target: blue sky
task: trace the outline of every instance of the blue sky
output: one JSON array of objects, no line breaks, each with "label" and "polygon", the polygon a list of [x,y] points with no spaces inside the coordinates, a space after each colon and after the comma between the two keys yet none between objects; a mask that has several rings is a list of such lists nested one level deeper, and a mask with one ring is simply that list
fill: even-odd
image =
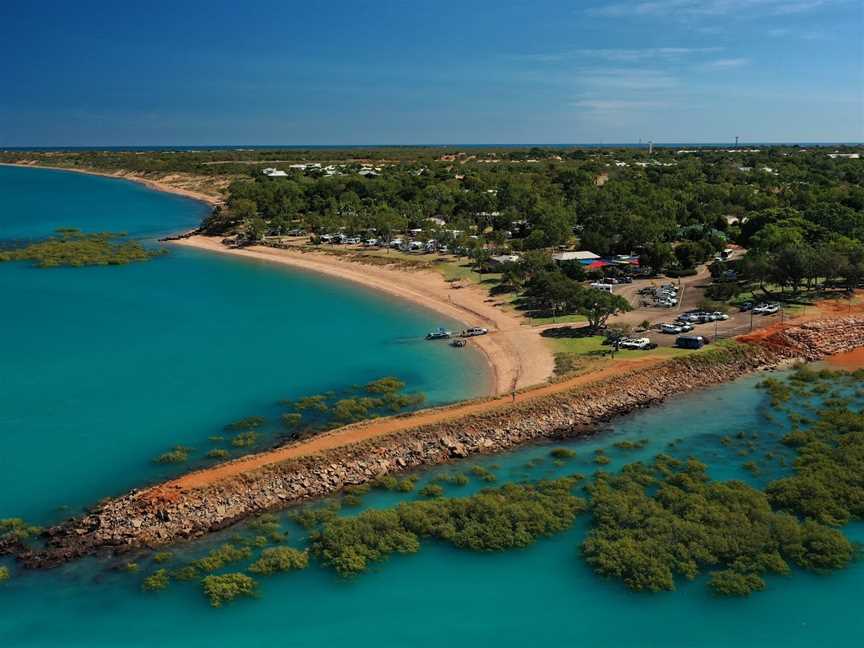
[{"label": "blue sky", "polygon": [[0,4],[0,146],[90,145],[527,143],[731,141],[738,134],[743,141],[864,141],[864,3],[858,0],[613,0],[588,2],[552,0],[325,0],[172,1],[126,2],[3,0]]}]

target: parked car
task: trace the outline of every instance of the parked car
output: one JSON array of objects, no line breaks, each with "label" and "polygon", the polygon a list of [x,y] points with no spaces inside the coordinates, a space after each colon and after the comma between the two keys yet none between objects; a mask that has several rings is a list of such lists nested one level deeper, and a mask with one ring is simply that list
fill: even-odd
[{"label": "parked car", "polygon": [[679,334],[683,332],[682,327],[675,324],[665,323],[660,325],[660,332],[667,334]]},{"label": "parked car", "polygon": [[462,332],[462,337],[471,337],[485,335],[488,333],[488,329],[479,327],[471,327]]},{"label": "parked car", "polygon": [[776,314],[780,309],[778,305],[769,303],[763,303],[758,305],[752,309],[753,314],[760,315],[769,315]]},{"label": "parked car", "polygon": [[729,319],[729,315],[725,313],[718,311],[711,314],[714,316],[715,320],[725,321]]},{"label": "parked car", "polygon": [[682,332],[689,332],[694,330],[693,325],[686,321],[677,320],[674,324],[680,328]]},{"label": "parked car", "polygon": [[701,349],[708,341],[702,336],[687,336],[681,335],[676,340],[676,346],[680,348],[691,349]]},{"label": "parked car", "polygon": [[625,338],[619,341],[618,345],[620,349],[641,350],[645,350],[656,347],[656,344],[653,344],[649,338],[642,337],[644,338]]},{"label": "parked car", "polygon": [[742,312],[746,312],[751,310],[754,308],[754,304],[752,301],[748,301],[739,305],[739,311]]}]

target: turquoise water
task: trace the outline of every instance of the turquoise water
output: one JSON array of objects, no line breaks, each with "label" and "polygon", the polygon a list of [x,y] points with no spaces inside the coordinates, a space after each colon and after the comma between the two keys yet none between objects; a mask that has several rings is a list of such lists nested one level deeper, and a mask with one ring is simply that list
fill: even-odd
[{"label": "turquoise water", "polygon": [[[485,366],[478,354],[422,341],[422,334],[442,322],[440,317],[355,286],[261,263],[172,247],[169,255],[148,262],[118,267],[35,269],[24,263],[0,264],[0,289],[4,314],[0,321],[3,384],[0,390],[0,517],[19,516],[43,523],[105,497],[160,478],[177,469],[154,466],[150,459],[179,443],[195,448],[199,457],[210,447],[207,437],[221,432],[224,425],[244,416],[278,414],[277,401],[344,387],[395,374],[436,404],[476,396],[485,389]],[[5,199],[0,218],[0,239],[48,234],[56,227],[73,225],[89,231],[116,229],[114,219],[132,234],[147,236],[186,229],[198,223],[205,208],[197,202],[153,192],[130,182],[60,172],[0,167],[0,193]]]},{"label": "turquoise water", "polygon": [[[0,515],[52,516],[59,492],[72,507],[155,476],[146,459],[174,442],[196,441],[237,416],[259,413],[293,390],[313,391],[363,380],[365,371],[394,369],[442,401],[457,396],[472,368],[470,356],[453,356],[447,347],[429,347],[402,336],[407,328],[427,329],[429,318],[356,289],[255,264],[178,251],[148,264],[87,271],[41,271],[0,266],[4,303],[14,316],[2,319],[4,388],[0,394],[0,425],[5,443],[0,470]],[[864,621],[858,610],[864,568],[860,561],[845,571],[825,576],[795,572],[789,577],[769,577],[767,590],[744,600],[713,599],[702,580],[680,584],[676,592],[641,596],[591,574],[577,551],[589,521],[583,515],[571,530],[521,551],[479,555],[428,542],[418,554],[396,557],[348,582],[314,564],[303,572],[261,578],[261,597],[211,610],[195,583],[175,583],[158,594],[142,594],[139,583],[152,567],[144,556],[140,575],[117,572],[117,561],[89,560],[50,572],[14,572],[11,580],[0,586],[0,646],[139,646],[143,647],[256,646],[493,646],[497,648],[533,646],[688,647],[861,645]],[[714,478],[755,480],[740,464],[748,460],[720,443],[721,437],[742,433],[756,444],[755,458],[776,447],[785,423],[765,418],[765,397],[752,378],[687,396],[620,420],[592,440],[566,442],[579,456],[562,467],[548,458],[550,446],[535,446],[458,465],[460,470],[480,462],[498,475],[499,483],[593,471],[593,451],[604,447],[613,462],[605,470],[664,452],[679,456],[696,455],[711,465]],[[309,299],[334,309],[333,325],[309,323]],[[375,492],[365,498],[365,506],[382,507],[417,496]],[[181,557],[197,556],[234,531],[177,550]],[[642,450],[622,451],[611,446],[616,440],[650,440]],[[467,494],[482,486],[474,479],[467,487],[446,486],[449,495]],[[292,544],[302,546],[305,532],[286,520]],[[423,472],[420,487],[440,472],[456,470],[454,466]],[[854,539],[864,542],[864,524],[845,529]],[[170,199],[159,210],[198,208]],[[773,464],[756,482],[774,478],[782,469]]]},{"label": "turquoise water", "polygon": [[[795,572],[790,577],[768,577],[768,590],[743,600],[715,599],[701,580],[680,584],[676,593],[633,594],[617,583],[598,578],[582,563],[577,549],[589,521],[583,515],[571,531],[540,542],[529,549],[498,554],[475,554],[428,542],[416,555],[395,557],[356,579],[344,581],[314,564],[303,572],[261,578],[261,600],[241,600],[216,611],[210,608],[195,583],[174,583],[164,592],[143,595],[138,589],[143,576],[109,571],[110,564],[93,562],[66,567],[60,572],[19,575],[7,583],[0,632],[10,646],[333,646],[603,646],[724,647],[731,646],[858,646],[864,633],[864,622],[858,610],[864,568],[861,562],[842,572],[824,576]],[[594,471],[591,457],[595,449],[603,447],[614,461],[607,469],[663,452],[714,459],[714,477],[751,479],[739,464],[746,460],[720,444],[721,435],[759,431],[760,451],[774,447],[783,425],[766,421],[762,416],[763,394],[753,388],[752,378],[690,396],[622,420],[596,439],[566,443],[580,454],[564,467],[555,467],[548,459],[549,446],[537,446],[481,460],[504,481]],[[377,492],[366,497],[366,505],[385,506],[409,497]],[[635,452],[613,449],[614,441],[650,439],[649,446]],[[180,552],[196,556],[227,537],[227,533]],[[292,544],[302,544],[304,531],[287,522]],[[864,542],[864,524],[846,528],[852,538]],[[466,494],[480,486],[473,481],[468,487],[448,487],[448,494]],[[539,467],[527,468],[527,461],[546,459]],[[421,485],[440,471],[424,473]],[[143,574],[151,568],[142,560]]]}]

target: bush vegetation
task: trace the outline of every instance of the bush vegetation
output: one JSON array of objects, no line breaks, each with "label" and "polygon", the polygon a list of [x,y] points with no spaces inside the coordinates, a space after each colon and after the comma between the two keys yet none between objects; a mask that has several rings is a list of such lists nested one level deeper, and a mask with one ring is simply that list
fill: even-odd
[{"label": "bush vegetation", "polygon": [[367,569],[371,563],[382,560],[394,553],[411,553],[419,551],[421,538],[435,538],[465,549],[480,551],[497,551],[528,546],[541,537],[565,530],[585,507],[585,502],[571,493],[576,480],[571,477],[558,480],[521,485],[509,484],[498,489],[486,490],[464,499],[436,499],[401,504],[391,510],[368,510],[352,518],[333,518],[311,536],[313,554],[342,575],[356,574]]},{"label": "bush vegetation", "polygon": [[220,607],[225,603],[230,602],[240,597],[255,597],[257,589],[257,583],[252,577],[242,573],[229,573],[220,575],[209,575],[201,580],[204,593],[213,607]]},{"label": "bush vegetation", "polygon": [[158,464],[179,464],[188,461],[191,448],[183,446],[175,446],[173,449],[158,456],[153,461]]},{"label": "bush vegetation", "polygon": [[40,268],[67,266],[75,267],[105,265],[121,265],[139,261],[146,261],[165,252],[164,250],[148,250],[138,242],[125,239],[126,234],[105,232],[88,234],[72,228],[56,230],[56,235],[46,240],[10,249],[0,249],[0,262],[6,261],[25,260],[32,261]]},{"label": "bush vegetation", "polygon": [[236,546],[235,544],[227,543],[213,549],[204,557],[194,561],[191,565],[201,572],[212,572],[221,568],[230,563],[245,560],[250,558],[252,554],[251,549],[247,547]]},{"label": "bush vegetation", "polygon": [[170,577],[166,569],[159,569],[144,580],[142,584],[142,589],[145,591],[157,591],[166,589],[170,582]]},{"label": "bush vegetation", "polygon": [[24,542],[33,538],[42,532],[42,527],[28,524],[21,518],[7,518],[5,519],[0,519],[0,542],[6,542],[10,541],[17,542]]},{"label": "bush vegetation", "polygon": [[305,569],[308,565],[308,551],[302,551],[288,547],[271,547],[263,550],[260,557],[250,565],[249,570],[252,573],[262,575],[271,575],[278,572],[284,572],[294,570]]},{"label": "bush vegetation", "polygon": [[765,587],[761,577],[767,573],[787,574],[791,563],[809,569],[842,567],[852,559],[853,547],[840,532],[811,521],[801,522],[792,515],[774,511],[767,495],[741,482],[714,482],[707,477],[705,465],[691,458],[686,464],[660,454],[650,466],[638,462],[627,466],[616,476],[600,473],[589,489],[594,525],[582,546],[584,558],[600,574],[621,579],[630,589],[651,591],[674,590],[676,575],[693,580],[706,566],[746,576],[738,579],[726,574],[713,578],[710,585],[725,594],[735,593],[736,588],[747,593]]}]

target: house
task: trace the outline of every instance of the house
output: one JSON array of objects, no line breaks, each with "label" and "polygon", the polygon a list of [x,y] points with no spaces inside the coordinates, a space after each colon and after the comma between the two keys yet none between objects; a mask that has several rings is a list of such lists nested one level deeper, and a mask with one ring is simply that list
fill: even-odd
[{"label": "house", "polygon": [[552,257],[553,261],[557,262],[578,261],[581,263],[586,265],[594,262],[600,260],[600,256],[590,251],[566,251],[553,254]]},{"label": "house", "polygon": [[860,159],[860,153],[831,153],[827,156],[832,159]]},{"label": "house", "polygon": [[286,177],[289,175],[285,171],[279,170],[275,168],[266,168],[261,171],[265,176],[272,177]]},{"label": "house", "polygon": [[442,218],[438,217],[430,217],[424,220],[427,222],[431,223],[436,226],[440,227],[444,227],[446,225],[446,221]]}]

